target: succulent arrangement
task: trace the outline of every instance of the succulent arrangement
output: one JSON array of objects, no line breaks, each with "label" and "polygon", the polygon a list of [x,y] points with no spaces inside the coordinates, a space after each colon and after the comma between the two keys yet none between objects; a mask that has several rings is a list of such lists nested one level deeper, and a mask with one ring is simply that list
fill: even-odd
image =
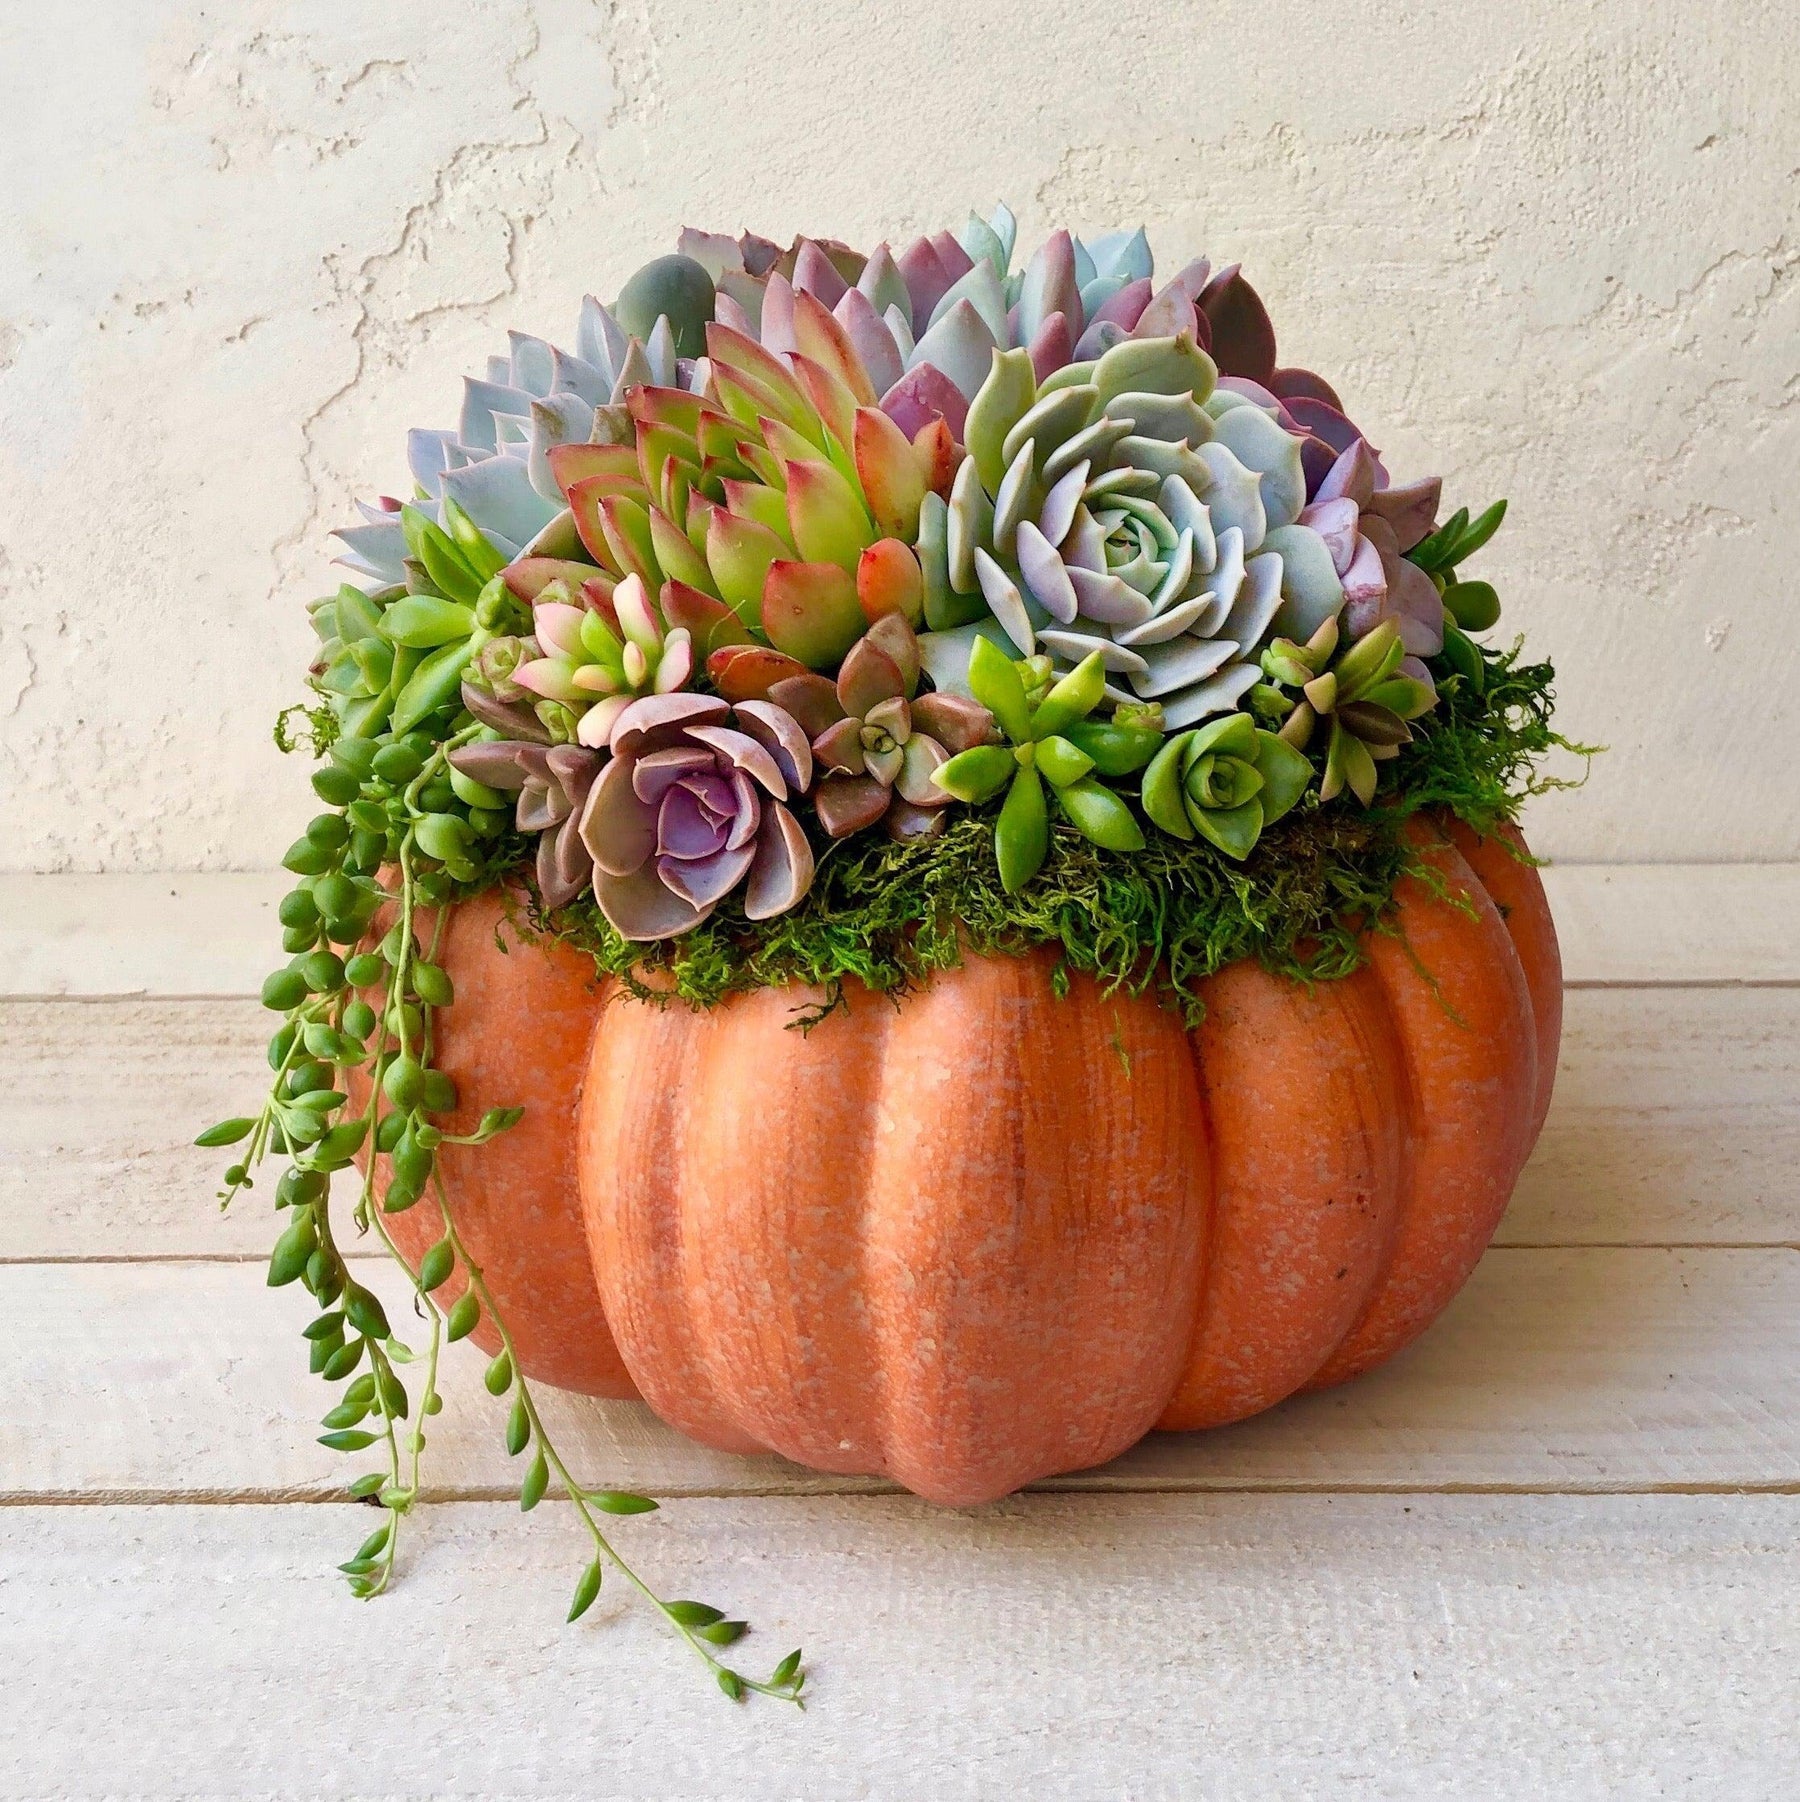
[{"label": "succulent arrangement", "polygon": [[[789,977],[903,988],[971,936],[1005,948],[1056,939],[1072,962],[1122,981],[1184,983],[1230,957],[1346,945],[1341,919],[1377,907],[1403,860],[1396,821],[1462,789],[1492,813],[1513,806],[1530,759],[1549,745],[1547,671],[1480,642],[1500,613],[1494,589],[1459,572],[1500,523],[1505,503],[1441,520],[1437,479],[1396,483],[1324,378],[1280,363],[1267,311],[1239,268],[1193,261],[1159,282],[1143,231],[1052,235],[1021,261],[1008,210],[897,247],[694,233],[631,277],[611,306],[585,300],[568,347],[520,333],[465,386],[456,426],[408,435],[409,492],[377,499],[337,535],[352,579],[311,608],[319,643],[301,737],[318,753],[321,812],[285,859],[298,884],[280,908],[290,962],[268,980],[275,1086],[260,1111],[201,1136],[245,1148],[225,1177],[229,1200],[270,1152],[292,1160],[275,1191],[285,1222],[269,1281],[303,1283],[322,1310],[307,1331],[314,1368],[345,1387],[324,1442],[384,1459],[352,1487],[388,1513],[344,1571],[359,1595],[384,1588],[412,1501],[440,1349],[493,1311],[434,1174],[452,1087],[432,1065],[433,1015],[453,998],[432,946],[450,902],[510,881],[539,929],[568,936],[628,981],[661,966],[688,1001]],[[411,1355],[340,1255],[330,1181],[363,1160],[351,1221],[385,1240],[384,1212],[433,1205],[444,1231],[413,1279],[430,1336],[420,1385],[399,1374]],[[654,1504],[578,1484],[551,1446],[525,1380],[503,1350],[487,1386],[513,1398],[509,1446],[534,1453],[521,1498],[532,1507],[554,1475],[577,1501],[596,1543],[570,1615],[584,1611],[616,1553],[597,1518]],[[800,1695],[798,1654],[754,1684],[716,1657],[743,1629],[707,1606],[652,1598],[732,1694]],[[454,1267],[473,1279],[454,1309],[431,1299]],[[517,1112],[496,1107],[475,1137],[504,1132]]]}]

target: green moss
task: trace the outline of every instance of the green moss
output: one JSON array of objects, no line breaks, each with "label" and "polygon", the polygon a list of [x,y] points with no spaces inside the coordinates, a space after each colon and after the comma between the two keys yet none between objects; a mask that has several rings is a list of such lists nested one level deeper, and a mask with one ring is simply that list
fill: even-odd
[{"label": "green moss", "polygon": [[942,837],[905,847],[868,833],[822,850],[813,887],[798,909],[771,921],[751,922],[730,902],[692,934],[648,946],[621,940],[587,898],[539,924],[592,954],[598,967],[647,999],[709,1006],[735,992],[799,981],[820,991],[802,1024],[838,1005],[850,980],[896,997],[969,954],[1018,954],[1045,944],[1060,948],[1063,971],[1087,971],[1110,987],[1157,991],[1193,1020],[1199,1013],[1198,985],[1207,975],[1246,956],[1301,980],[1347,975],[1362,959],[1357,933],[1383,915],[1400,875],[1417,865],[1401,828],[1420,809],[1449,809],[1479,831],[1513,818],[1526,795],[1569,783],[1537,774],[1538,761],[1555,748],[1590,756],[1551,728],[1553,669],[1547,664],[1522,664],[1516,649],[1489,659],[1485,696],[1448,683],[1438,709],[1415,727],[1415,742],[1387,767],[1376,805],[1365,811],[1346,798],[1321,806],[1315,797],[1271,829],[1241,866],[1202,842],[1186,844],[1152,830],[1145,850],[1128,856],[1101,851],[1065,825],[1056,828],[1044,870],[1016,896],[1003,892],[992,849],[993,807],[959,811]]}]

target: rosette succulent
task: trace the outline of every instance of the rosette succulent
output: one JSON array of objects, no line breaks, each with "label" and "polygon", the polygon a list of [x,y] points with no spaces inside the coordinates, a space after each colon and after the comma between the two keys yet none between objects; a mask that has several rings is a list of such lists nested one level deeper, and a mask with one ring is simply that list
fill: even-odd
[{"label": "rosette succulent", "polygon": [[890,836],[903,841],[941,831],[944,809],[955,798],[931,778],[954,754],[987,741],[996,734],[992,716],[976,702],[947,694],[917,695],[920,670],[916,637],[901,614],[882,615],[848,653],[834,682],[810,672],[774,682],[768,697],[795,717],[810,736],[818,781],[811,797],[821,826],[834,839],[885,821]]},{"label": "rosette succulent", "polygon": [[936,625],[956,615],[974,622],[926,640],[926,664],[938,681],[954,688],[975,637],[998,629],[1019,656],[1046,652],[1060,669],[1099,655],[1114,700],[1157,700],[1170,731],[1235,707],[1258,679],[1255,653],[1273,626],[1308,635],[1342,606],[1343,589],[1324,540],[1300,519],[1306,499],[1300,440],[1254,399],[1218,386],[1213,361],[1186,328],[1171,337],[1123,339],[1092,362],[1068,364],[1041,388],[1025,352],[999,353],[968,414],[968,452],[948,502],[941,567],[926,569],[927,618],[939,594]]},{"label": "rosette succulent", "polygon": [[747,701],[734,707],[715,695],[675,694],[635,699],[617,716],[610,741],[611,756],[589,792],[578,830],[594,865],[594,896],[609,922],[625,939],[654,940],[685,932],[704,921],[729,894],[741,888],[746,918],[762,920],[794,908],[810,887],[815,861],[805,833],[785,803],[806,793],[812,775],[812,751],[794,717],[767,701]]},{"label": "rosette succulent", "polygon": [[554,909],[568,904],[586,887],[594,866],[579,833],[580,815],[604,760],[599,752],[576,744],[541,745],[502,739],[476,741],[453,749],[447,756],[453,770],[497,795],[516,795],[515,822],[519,832],[537,835],[535,874],[545,906]]},{"label": "rosette succulent", "polygon": [[1141,797],[1145,812],[1156,825],[1181,840],[1201,836],[1238,861],[1247,857],[1265,828],[1293,809],[1312,781],[1312,766],[1301,752],[1275,734],[1256,727],[1248,715],[1236,711],[1167,740],[1144,772]]},{"label": "rosette succulent", "polygon": [[613,725],[633,699],[649,693],[666,694],[685,688],[693,671],[692,636],[684,627],[667,628],[648,599],[642,580],[635,574],[618,583],[609,595],[599,583],[585,584],[581,592],[585,605],[571,605],[565,585],[556,583],[541,592],[534,606],[534,637],[543,654],[512,668],[511,684],[568,708],[577,718],[576,739],[587,747],[607,746]]},{"label": "rosette succulent", "polygon": [[1015,893],[1039,871],[1049,850],[1048,787],[1064,817],[1088,840],[1111,851],[1130,852],[1144,848],[1142,832],[1122,798],[1096,778],[1098,760],[1069,734],[1098,707],[1105,693],[1105,670],[1098,652],[1052,684],[1047,663],[1022,669],[984,637],[974,644],[968,674],[975,698],[992,713],[1007,743],[971,747],[934,772],[932,780],[953,797],[978,804],[1006,791],[995,829],[996,855],[1004,889]]},{"label": "rosette succulent", "polygon": [[[1330,722],[1327,755],[1320,790],[1321,801],[1331,801],[1347,786],[1365,806],[1372,802],[1378,780],[1377,763],[1395,758],[1412,736],[1407,722],[1423,717],[1437,702],[1427,666],[1407,653],[1399,625],[1391,618],[1382,621],[1333,660],[1340,638],[1336,620],[1327,621],[1305,645],[1278,639],[1264,655],[1263,668],[1275,686],[1261,697],[1262,712],[1281,721],[1279,737],[1300,751],[1307,748],[1321,719]],[[1283,686],[1300,688],[1298,700],[1282,692]]]}]

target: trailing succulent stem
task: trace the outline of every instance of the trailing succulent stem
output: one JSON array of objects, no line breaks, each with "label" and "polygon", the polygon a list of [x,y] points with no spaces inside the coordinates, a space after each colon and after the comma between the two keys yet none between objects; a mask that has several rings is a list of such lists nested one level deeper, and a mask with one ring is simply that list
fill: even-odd
[{"label": "trailing succulent stem", "polygon": [[[436,1011],[454,1000],[452,980],[437,961],[450,905],[490,876],[464,856],[465,837],[440,823],[457,817],[454,791],[435,790],[464,731],[423,748],[398,740],[337,739],[313,786],[344,811],[321,814],[286,859],[302,880],[280,909],[294,960],[264,983],[263,1002],[285,1018],[270,1044],[271,1088],[256,1116],[223,1120],[199,1136],[202,1146],[244,1146],[224,1178],[223,1203],[256,1184],[252,1172],[271,1155],[289,1157],[274,1198],[286,1217],[268,1268],[271,1287],[302,1283],[322,1310],[304,1329],[314,1373],[345,1386],[322,1420],[321,1444],[342,1452],[375,1451],[381,1463],[348,1484],[349,1497],[376,1503],[387,1516],[340,1567],[357,1597],[380,1595],[392,1580],[404,1525],[420,1495],[426,1420],[440,1411],[439,1372],[443,1345],[467,1337],[485,1314],[502,1342],[485,1375],[490,1394],[512,1397],[506,1440],[513,1455],[531,1454],[519,1492],[523,1510],[537,1506],[555,1475],[590,1533],[595,1554],[578,1579],[568,1619],[590,1608],[608,1563],[659,1612],[705,1662],[723,1693],[737,1700],[752,1692],[798,1702],[805,1677],[796,1651],[762,1682],[743,1676],[717,1656],[747,1629],[704,1602],[664,1600],[625,1560],[600,1528],[600,1516],[652,1512],[655,1502],[630,1492],[589,1488],[575,1478],[547,1431],[493,1293],[458,1232],[435,1160],[442,1144],[479,1145],[516,1125],[522,1109],[490,1108],[472,1134],[453,1134],[435,1122],[458,1104],[454,1084],[434,1063]],[[429,1337],[421,1354],[395,1336],[379,1297],[353,1277],[337,1242],[331,1177],[352,1167],[365,1154],[350,1218],[357,1233],[373,1232],[407,1278]],[[443,1229],[414,1270],[401,1255],[384,1217],[419,1204],[428,1193]],[[380,907],[395,914],[376,948],[365,948]],[[439,1299],[458,1267],[468,1285],[454,1305]],[[351,1106],[349,1072],[360,1072],[367,1099]],[[377,1156],[389,1160],[386,1192],[377,1196]],[[421,1378],[412,1390],[400,1370],[417,1362]]]}]

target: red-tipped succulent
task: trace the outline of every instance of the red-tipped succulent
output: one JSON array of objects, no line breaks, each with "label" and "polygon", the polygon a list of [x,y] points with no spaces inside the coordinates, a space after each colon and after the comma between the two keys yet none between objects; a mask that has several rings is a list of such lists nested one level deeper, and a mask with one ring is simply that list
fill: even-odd
[{"label": "red-tipped succulent", "polygon": [[811,796],[820,824],[831,838],[843,837],[885,821],[889,835],[901,841],[931,835],[942,829],[943,810],[954,797],[931,781],[932,775],[955,754],[996,735],[988,710],[967,698],[935,693],[917,695],[920,667],[916,636],[902,614],[888,613],[877,619],[844,659],[835,681],[810,673],[792,675],[773,684],[769,698],[793,716],[810,737],[818,783]]}]

